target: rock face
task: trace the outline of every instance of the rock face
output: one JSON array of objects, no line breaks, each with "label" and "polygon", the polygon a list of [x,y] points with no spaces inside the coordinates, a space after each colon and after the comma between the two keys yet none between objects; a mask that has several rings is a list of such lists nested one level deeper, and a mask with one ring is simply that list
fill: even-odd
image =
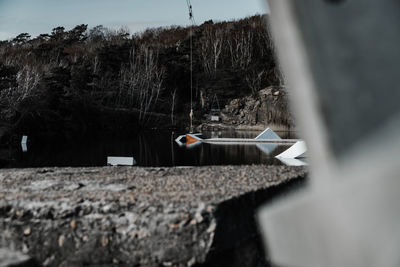
[{"label": "rock face", "polygon": [[[12,247],[32,256],[43,266],[188,266],[205,264],[218,266],[222,262],[234,261],[231,266],[266,266],[265,260],[255,227],[254,212],[257,207],[291,184],[303,180],[307,171],[302,168],[251,166],[233,167],[169,168],[80,168],[8,170],[0,170],[0,247]],[[236,261],[232,253],[235,249],[238,256]],[[247,258],[245,265],[239,260]]]},{"label": "rock face", "polygon": [[269,87],[258,92],[257,96],[249,96],[242,98],[233,99],[227,104],[220,114],[222,123],[228,125],[248,125],[252,126],[257,125],[277,125],[289,129],[294,128],[294,121],[288,109],[288,102],[284,88],[280,87]]}]

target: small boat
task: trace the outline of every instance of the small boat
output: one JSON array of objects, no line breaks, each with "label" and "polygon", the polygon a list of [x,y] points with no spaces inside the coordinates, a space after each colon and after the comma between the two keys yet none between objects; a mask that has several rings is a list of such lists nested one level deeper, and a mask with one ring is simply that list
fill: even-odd
[{"label": "small boat", "polygon": [[276,156],[276,158],[286,165],[291,166],[305,166],[309,164],[305,161],[307,149],[306,144],[303,140],[293,139],[281,139],[272,129],[268,128],[254,139],[232,138],[220,138],[202,139],[202,133],[181,135],[175,141],[180,147],[192,148],[202,144],[203,143],[214,145],[255,145],[264,153],[268,155],[279,145],[291,145],[291,147],[282,153]]},{"label": "small boat", "polygon": [[202,135],[201,133],[198,133],[194,134],[190,134],[182,135],[175,139],[175,141],[179,146],[188,148],[192,148],[201,144],[203,140],[201,137],[202,137]]},{"label": "small boat", "polygon": [[234,144],[232,145],[245,144],[251,144],[249,145],[258,144],[294,144],[300,140],[294,139],[281,139],[272,129],[268,128],[255,138],[254,139],[234,138],[218,138],[202,139],[202,133],[181,135],[175,140],[180,146],[193,147],[193,145],[198,145],[202,143],[212,144],[217,145],[227,145]]}]

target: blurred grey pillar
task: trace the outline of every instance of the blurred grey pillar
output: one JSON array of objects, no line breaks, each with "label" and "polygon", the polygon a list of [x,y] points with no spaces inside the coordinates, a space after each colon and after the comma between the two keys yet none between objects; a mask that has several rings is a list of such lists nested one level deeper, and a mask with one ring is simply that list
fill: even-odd
[{"label": "blurred grey pillar", "polygon": [[292,107],[302,134],[308,145],[311,167],[311,186],[291,196],[264,207],[259,214],[260,222],[269,256],[276,265],[287,266],[400,266],[400,140],[400,0],[269,0],[272,29],[281,65],[288,79]]}]

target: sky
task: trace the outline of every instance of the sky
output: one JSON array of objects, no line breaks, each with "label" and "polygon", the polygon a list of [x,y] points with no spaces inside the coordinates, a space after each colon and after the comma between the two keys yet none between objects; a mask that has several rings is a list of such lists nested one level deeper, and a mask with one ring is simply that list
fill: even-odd
[{"label": "sky", "polygon": [[[58,26],[63,26],[68,30],[79,24],[87,24],[91,27],[102,25],[114,29],[126,27],[133,33],[142,31],[146,28],[175,25],[189,25],[186,0],[0,0],[0,40],[12,38],[20,33],[27,32],[33,37],[43,33],[50,33],[52,29]],[[266,0],[191,0],[195,19],[198,25],[210,19],[216,21],[236,19],[268,12]]]}]

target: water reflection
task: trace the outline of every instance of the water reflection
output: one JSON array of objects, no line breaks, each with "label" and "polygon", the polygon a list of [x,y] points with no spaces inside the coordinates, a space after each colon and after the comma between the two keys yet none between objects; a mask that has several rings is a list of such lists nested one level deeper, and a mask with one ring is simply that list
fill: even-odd
[{"label": "water reflection", "polygon": [[28,138],[27,136],[23,136],[21,142],[22,153],[23,152],[27,152],[28,150],[27,144]]},{"label": "water reflection", "polygon": [[275,149],[279,146],[276,144],[256,144],[256,147],[264,153],[264,154],[269,155],[275,151]]},{"label": "water reflection", "polygon": [[[31,139],[28,152],[24,153],[20,152],[15,155],[15,161],[10,161],[2,167],[11,168],[42,167],[62,167],[107,166],[107,157],[114,155],[121,157],[133,157],[137,162],[137,166],[165,166],[193,166],[216,165],[238,165],[257,164],[282,165],[282,163],[274,157],[288,148],[288,146],[278,146],[269,144],[249,145],[218,145],[202,144],[189,150],[178,146],[174,141],[180,134],[167,131],[149,131],[133,135],[118,133],[103,135],[93,135],[70,142],[62,142],[50,139],[42,141]],[[213,136],[232,138],[254,138],[260,133],[256,131],[243,131],[239,132],[229,131],[204,132],[204,137],[209,138]],[[279,133],[282,138],[292,138],[291,133]]]},{"label": "water reflection", "polygon": [[21,143],[21,146],[22,152],[28,152],[28,148],[26,143]]}]

